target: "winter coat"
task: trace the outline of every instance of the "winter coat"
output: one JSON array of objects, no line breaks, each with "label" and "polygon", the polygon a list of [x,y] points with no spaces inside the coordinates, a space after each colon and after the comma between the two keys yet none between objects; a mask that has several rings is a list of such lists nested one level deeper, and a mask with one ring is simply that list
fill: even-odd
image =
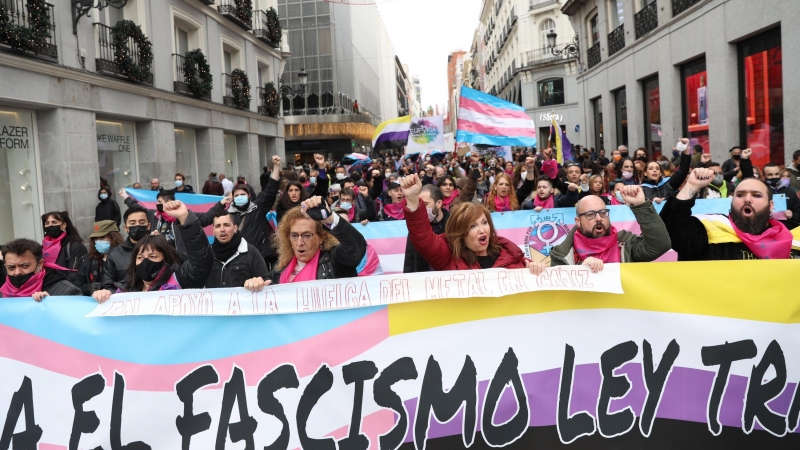
[{"label": "winter coat", "polygon": [[[407,273],[428,272],[432,270],[429,264],[414,247],[410,239],[406,239],[406,247],[403,273]],[[431,227],[434,234],[439,235],[444,234],[445,226],[450,214],[448,210],[442,209],[443,216],[441,220],[437,222],[431,222]]]},{"label": "winter coat", "polygon": [[130,238],[127,238],[123,244],[113,248],[109,252],[103,267],[103,274],[101,282],[102,289],[111,290],[113,293],[117,288],[117,286],[124,286],[127,270],[131,262],[133,249],[135,244],[131,242]]},{"label": "winter coat", "polygon": [[102,289],[102,281],[105,273],[103,269],[105,265],[105,260],[94,258],[87,256],[83,261],[79,269],[76,277],[74,283],[77,287],[81,289],[83,295],[87,296],[91,296],[94,291]]},{"label": "winter coat", "polygon": [[786,168],[791,175],[790,180],[790,187],[796,191],[800,190],[800,168],[796,165],[787,165]]},{"label": "winter coat", "polygon": [[82,264],[84,259],[88,257],[88,251],[84,244],[79,242],[63,243],[59,254],[56,259],[56,264],[62,267],[73,270],[70,272],[62,271],[67,281],[74,283],[78,270]]},{"label": "winter coat", "polygon": [[196,193],[191,185],[187,185],[183,184],[183,190],[178,190],[176,187],[174,191],[177,194],[196,194]]},{"label": "winter coat", "polygon": [[[169,234],[174,239],[174,243],[170,242],[178,252],[182,255],[186,254],[186,248],[182,238],[181,234],[177,232],[177,227],[180,225],[178,221],[170,222],[160,219],[156,216],[157,210],[149,209],[140,204],[137,200],[132,197],[125,198],[125,203],[128,208],[136,206],[146,210],[150,227],[149,231],[159,231],[163,236]],[[164,232],[164,228],[168,229],[169,233]],[[197,215],[202,216],[202,213]]]},{"label": "winter coat", "polygon": [[224,196],[224,189],[221,182],[218,180],[210,180],[212,179],[206,181],[202,189],[202,194],[209,195]]},{"label": "winter coat", "polygon": [[[651,202],[646,202],[630,208],[634,215],[641,229],[640,235],[624,230],[617,230],[617,241],[620,248],[621,262],[648,262],[653,261],[661,256],[672,247],[666,227]],[[552,249],[550,256],[551,260],[551,266],[562,265],[575,265],[574,250],[574,235],[580,229],[576,226],[568,234],[563,242]]]},{"label": "winter coat", "polygon": [[[274,205],[278,223],[288,209],[281,206],[281,203],[276,203],[280,182],[272,178],[270,178],[267,189],[261,192],[266,194],[266,201],[270,206]],[[327,184],[328,180],[325,169],[318,169],[319,174],[317,178],[317,183],[314,190],[310,196],[319,196],[323,198],[327,198]]]},{"label": "winter coat", "polygon": [[[320,250],[316,280],[347,278],[358,277],[357,269],[366,254],[367,243],[362,234],[347,221],[339,218],[332,229],[327,229],[340,243],[329,250]],[[280,283],[281,270],[273,273],[272,285]]]},{"label": "winter coat", "polygon": [[97,222],[105,220],[111,220],[115,222],[119,228],[122,218],[119,205],[113,198],[110,197],[105,200],[100,200],[96,207],[96,209],[94,221]]},{"label": "winter coat", "polygon": [[[275,199],[270,199],[267,191],[262,191],[254,201],[248,204],[248,209],[243,211],[238,209],[231,203],[227,209],[234,219],[234,224],[238,226],[239,232],[243,239],[257,248],[262,257],[267,258],[274,257],[275,253],[270,241],[270,237],[272,234],[272,229],[267,220],[266,215],[270,210]],[[207,213],[199,214],[197,216],[202,227],[210,226],[213,222],[214,214],[224,209],[224,204],[217,202]]]},{"label": "winter coat", "polygon": [[[414,246],[434,271],[481,269],[477,261],[470,266],[463,258],[455,259],[449,245],[446,234],[437,235],[433,231],[427,217],[427,211],[422,203],[414,212],[405,207],[405,217],[408,230],[408,236]],[[524,255],[518,246],[509,240],[498,236],[497,241],[503,249],[494,264],[493,268],[523,268],[527,266]]]},{"label": "winter coat", "polygon": [[654,184],[644,181],[641,186],[647,200],[651,201],[656,198],[660,198],[665,199],[680,188],[690,171],[691,155],[681,154],[680,166],[676,170],[671,176],[661,180],[660,183]]},{"label": "winter coat", "polygon": [[226,261],[221,261],[214,256],[212,269],[205,284],[205,288],[243,287],[246,280],[257,277],[260,277],[265,280],[269,280],[269,271],[264,260],[257,248],[247,243],[246,239],[241,239],[237,252]]}]

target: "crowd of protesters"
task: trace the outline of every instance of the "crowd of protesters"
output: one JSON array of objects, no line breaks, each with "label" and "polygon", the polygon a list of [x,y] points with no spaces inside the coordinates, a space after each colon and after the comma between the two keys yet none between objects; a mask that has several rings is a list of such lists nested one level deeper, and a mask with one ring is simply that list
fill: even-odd
[{"label": "crowd of protesters", "polygon": [[[206,212],[193,212],[175,195],[196,193],[179,172],[174,178],[174,190],[165,190],[158,179],[150,179],[150,189],[157,192],[156,210],[145,208],[124,189],[115,194],[101,178],[94,226],[86,244],[65,210],[42,215],[43,240],[16,239],[2,246],[1,289],[2,297],[32,297],[38,302],[48,296],[87,295],[102,303],[114,293],[199,288],[242,287],[257,292],[267,285],[382,274],[378,256],[357,228],[381,221],[405,221],[408,233],[403,272],[497,268],[525,268],[537,275],[550,265],[585,265],[597,273],[605,263],[654,261],[673,248],[681,261],[799,258],[800,249],[791,231],[800,225],[800,149],[792,154],[792,163],[784,167],[774,164],[754,168],[751,149],[735,147],[721,164],[683,138],[674,146],[672,158],[662,155],[652,160],[643,147],[632,153],[623,145],[607,152],[576,146],[574,159],[559,163],[553,149],[515,149],[510,160],[493,155],[468,154],[403,155],[402,150],[383,151],[370,162],[344,165],[315,154],[311,164],[287,165],[276,155],[260,175],[260,191],[240,175],[234,183],[222,173],[210,173],[200,192],[223,198]],[[490,214],[523,210],[540,211],[553,208],[575,208],[575,226],[563,241],[552,249],[548,262],[529,260],[515,243],[498,235]],[[692,216],[695,200],[732,197],[729,215]],[[628,205],[639,225],[640,233],[615,229],[610,220],[611,205]],[[778,220],[773,217],[773,195],[784,194],[787,206]],[[202,228],[211,226],[214,234],[211,244]],[[114,195],[122,197],[127,209],[121,212]],[[659,215],[653,205],[664,204]]]}]

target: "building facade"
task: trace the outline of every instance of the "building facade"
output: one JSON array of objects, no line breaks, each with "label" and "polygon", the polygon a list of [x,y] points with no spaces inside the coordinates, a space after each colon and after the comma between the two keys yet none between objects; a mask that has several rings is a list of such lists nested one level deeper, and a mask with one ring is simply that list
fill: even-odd
[{"label": "building facade", "polygon": [[396,85],[397,105],[397,117],[409,115],[409,84],[407,72],[407,67],[401,63],[399,58],[395,56]]},{"label": "building facade", "polygon": [[796,2],[791,0],[767,0],[756,2],[745,0],[568,0],[562,8],[578,31],[582,59],[587,66],[577,79],[584,114],[580,140],[595,147],[610,149],[622,144],[635,148],[643,147],[654,157],[662,153],[669,154],[680,137],[689,137],[694,145],[700,145],[718,161],[727,160],[730,147],[738,145],[753,148],[754,163],[760,167],[769,162],[786,164],[800,141],[797,100],[800,96],[800,86],[782,83],[800,65],[800,33],[794,25],[800,17]]},{"label": "building facade", "polygon": [[461,85],[461,79],[466,52],[459,50],[451,53],[448,57],[447,71],[448,77],[448,102],[444,116],[445,132],[453,132],[456,128],[457,111],[456,96]]},{"label": "building facade", "polygon": [[[73,31],[71,1],[44,3],[36,1],[2,0],[10,26],[20,28],[38,38],[24,45],[0,40],[0,226],[0,243],[23,236],[41,241],[42,231],[40,216],[47,211],[68,211],[79,230],[87,236],[94,220],[101,178],[106,180],[118,201],[117,191],[138,181],[147,187],[151,178],[159,178],[165,188],[173,188],[176,171],[185,174],[186,182],[199,192],[211,170],[234,178],[240,174],[255,181],[271,154],[284,155],[283,123],[276,111],[271,117],[262,96],[266,83],[278,81],[288,49],[285,38],[266,22],[271,0],[256,0],[250,15],[236,11],[237,0],[219,0],[215,6],[192,0],[129,0],[123,9],[108,7],[81,17]],[[193,57],[186,61],[192,50],[200,50],[208,63],[208,70]],[[204,74],[211,74],[211,83],[192,83],[188,78],[209,81]],[[246,99],[245,83],[250,85],[248,106]]]}]

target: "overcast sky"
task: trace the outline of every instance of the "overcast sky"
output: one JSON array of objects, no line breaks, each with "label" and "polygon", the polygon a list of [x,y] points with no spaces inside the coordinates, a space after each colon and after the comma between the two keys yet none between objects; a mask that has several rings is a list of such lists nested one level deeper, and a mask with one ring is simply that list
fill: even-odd
[{"label": "overcast sky", "polygon": [[468,52],[473,35],[479,21],[481,0],[378,0],[378,9],[387,29],[396,53],[403,64],[408,64],[410,71],[409,76],[419,76],[422,89],[422,107],[426,109],[428,105],[447,103],[447,55],[458,48]]}]

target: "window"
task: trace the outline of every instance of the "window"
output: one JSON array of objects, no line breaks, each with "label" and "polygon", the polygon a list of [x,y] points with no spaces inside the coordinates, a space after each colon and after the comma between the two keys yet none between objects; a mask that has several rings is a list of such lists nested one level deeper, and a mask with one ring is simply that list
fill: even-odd
[{"label": "window", "polygon": [[638,0],[637,3],[638,7],[637,11],[638,11],[642,9],[648,5],[656,1],[657,0]]},{"label": "window", "polygon": [[196,173],[196,160],[195,131],[192,129],[188,129],[174,128],[175,141],[176,161],[177,172],[182,173],[185,177],[185,184],[198,189],[201,187],[196,184],[198,179]]},{"label": "window", "polygon": [[[38,218],[41,212],[39,181],[45,161],[37,165],[38,146],[35,113],[22,110],[10,109],[0,106],[0,189],[0,242],[5,243],[17,238],[28,238],[38,241],[42,239],[42,228]],[[48,130],[40,130],[49,137],[55,136]],[[58,147],[57,143],[52,142],[51,146]]]},{"label": "window", "polygon": [[232,57],[231,53],[227,51],[223,51],[223,57],[224,73],[230,74],[232,70]]},{"label": "window", "polygon": [[603,119],[602,102],[602,98],[598,97],[592,101],[593,108],[594,112],[595,134],[595,149],[599,151],[600,149],[604,149],[603,138]]},{"label": "window", "polygon": [[[117,192],[124,187],[130,187],[138,178],[136,169],[135,146],[136,140],[133,123],[127,122],[96,120],[97,146],[98,154],[99,176],[108,181],[111,192]],[[123,212],[126,207],[122,198],[115,196]]]},{"label": "window", "polygon": [[542,48],[547,48],[548,42],[547,35],[551,32],[556,32],[556,26],[555,22],[551,19],[547,19],[542,22],[540,27],[541,35]]},{"label": "window", "polygon": [[645,146],[648,150],[653,160],[662,154],[662,135],[660,111],[660,99],[659,78],[656,76],[643,81],[645,138],[646,144]]},{"label": "window", "polygon": [[564,96],[564,80],[562,78],[547,80],[538,82],[539,106],[561,105],[565,103]]},{"label": "window", "polygon": [[[120,9],[112,7],[107,7],[98,11],[93,12],[97,14],[97,18],[96,22],[112,27],[118,22],[122,20],[131,20],[142,27],[142,31],[146,33],[144,24],[140,19],[140,7],[139,2],[142,0],[129,0],[125,6]],[[106,1],[104,0],[98,0],[98,4],[101,1]]]},{"label": "window", "polygon": [[591,18],[589,22],[590,33],[591,39],[591,46],[598,42],[600,38],[599,33],[598,19],[598,15],[594,14]]},{"label": "window", "polygon": [[175,43],[176,47],[175,49],[175,53],[180,55],[184,55],[188,52],[189,48],[189,44],[188,32],[176,26],[175,29]]},{"label": "window", "polygon": [[617,145],[628,145],[628,132],[627,109],[626,87],[614,92],[616,117]]},{"label": "window", "polygon": [[685,134],[690,140],[690,145],[701,145],[706,153],[710,152],[709,137],[709,121],[707,103],[707,86],[708,82],[705,57],[686,64],[681,68],[682,82],[683,120]]},{"label": "window", "polygon": [[225,165],[225,173],[226,177],[234,181],[240,169],[238,167],[237,136],[232,134],[223,134],[224,145]]},{"label": "window", "polygon": [[608,0],[608,6],[609,28],[610,26],[609,32],[614,30],[624,23],[624,19],[623,0]]},{"label": "window", "polygon": [[739,58],[741,141],[753,150],[752,160],[754,165],[760,167],[768,163],[783,164],[785,147],[784,132],[782,66],[782,53],[780,29],[774,29],[739,44]]}]

